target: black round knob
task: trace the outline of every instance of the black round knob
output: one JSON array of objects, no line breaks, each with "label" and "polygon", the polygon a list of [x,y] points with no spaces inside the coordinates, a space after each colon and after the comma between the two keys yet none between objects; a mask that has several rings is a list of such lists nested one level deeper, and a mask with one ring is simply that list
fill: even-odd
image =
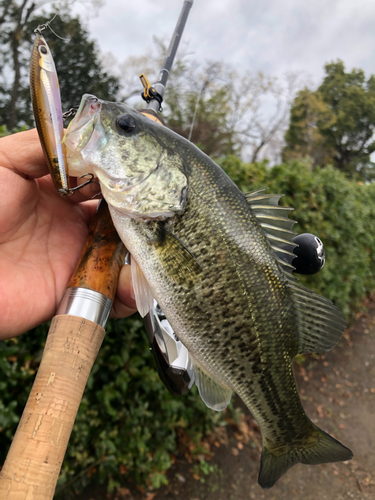
[{"label": "black round knob", "polygon": [[317,236],[309,233],[303,233],[293,238],[293,242],[299,245],[292,251],[296,255],[291,264],[296,268],[295,273],[306,275],[311,275],[315,274],[321,270],[325,263],[325,254],[323,244]]}]

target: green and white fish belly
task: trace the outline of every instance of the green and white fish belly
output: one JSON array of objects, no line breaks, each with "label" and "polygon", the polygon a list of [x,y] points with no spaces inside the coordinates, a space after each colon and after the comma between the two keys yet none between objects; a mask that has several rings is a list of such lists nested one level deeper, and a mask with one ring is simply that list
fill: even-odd
[{"label": "green and white fish belly", "polygon": [[[263,446],[259,482],[262,487],[269,488],[296,462],[314,464],[351,459],[352,452],[313,424],[303,410],[294,379],[292,359],[296,354],[329,350],[338,342],[345,328],[345,321],[339,310],[328,300],[299,285],[291,274],[293,223],[287,216],[289,210],[278,205],[279,196],[265,194],[265,189],[244,195],[215,163],[189,142],[124,105],[100,101],[100,106],[94,126],[91,113],[89,126],[92,133],[87,132],[80,150],[71,149],[86,170],[92,170],[99,178],[104,196],[109,204],[115,226],[132,256],[132,277],[140,309],[146,313],[153,298],[157,300],[181,342],[186,346],[193,360],[197,385],[202,398],[212,409],[221,410],[227,406],[233,390],[241,397],[259,423],[262,432]],[[84,125],[85,109],[92,96],[84,96],[78,119]],[[69,150],[69,133],[65,139]]]}]

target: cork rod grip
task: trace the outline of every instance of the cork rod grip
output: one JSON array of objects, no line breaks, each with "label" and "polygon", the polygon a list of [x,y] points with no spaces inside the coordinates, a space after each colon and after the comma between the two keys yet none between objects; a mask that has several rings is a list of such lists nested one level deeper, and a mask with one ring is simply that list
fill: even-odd
[{"label": "cork rod grip", "polygon": [[[0,500],[49,500],[53,498],[57,481],[68,442],[89,374],[105,335],[105,330],[93,321],[69,314],[60,314],[53,318],[49,331],[41,363],[25,408],[6,459],[0,474]],[[113,302],[117,287],[119,272],[125,257],[125,248],[118,236],[111,220],[107,204],[102,200],[89,228],[89,235],[81,259],[68,287],[79,287],[102,294]]]},{"label": "cork rod grip", "polygon": [[105,330],[93,322],[73,316],[61,315],[53,318],[47,339],[43,357],[27,403],[7,457],[0,475],[0,499],[5,500],[52,500],[60,470],[75,419],[85,386],[93,364],[105,335]]},{"label": "cork rod grip", "polygon": [[119,275],[120,270],[124,261],[126,250],[114,227],[107,204],[103,198],[90,225],[88,237],[80,260],[68,285],[70,287],[79,287],[94,290],[106,296],[113,301],[116,293]]}]

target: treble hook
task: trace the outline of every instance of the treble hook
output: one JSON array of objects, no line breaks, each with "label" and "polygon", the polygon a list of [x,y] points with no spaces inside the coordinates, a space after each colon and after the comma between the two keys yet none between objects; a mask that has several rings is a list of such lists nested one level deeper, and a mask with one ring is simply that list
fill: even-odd
[{"label": "treble hook", "polygon": [[79,106],[80,105],[75,105],[77,106],[74,106],[67,111],[62,114],[63,120],[65,120],[70,117],[75,116],[78,110]]},{"label": "treble hook", "polygon": [[[91,173],[86,173],[79,177],[78,178],[77,180],[81,179],[85,177],[90,176],[90,179],[82,184],[79,185],[74,188],[64,189],[66,188],[60,188],[58,191],[61,196],[69,196],[74,194],[75,192],[92,183],[94,183],[100,186],[100,184],[96,181],[94,181],[95,176]],[[92,199],[93,199],[102,193],[96,193],[98,194],[94,195]]]}]

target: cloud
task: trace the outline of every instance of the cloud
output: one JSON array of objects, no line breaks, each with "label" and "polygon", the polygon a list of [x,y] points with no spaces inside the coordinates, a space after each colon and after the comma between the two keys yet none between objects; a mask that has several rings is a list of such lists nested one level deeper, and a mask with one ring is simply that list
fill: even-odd
[{"label": "cloud", "polygon": [[[233,64],[240,69],[249,69],[255,72],[262,71],[271,75],[280,75],[289,71],[303,71],[311,75],[317,84],[322,79],[324,63],[341,58],[349,69],[355,67],[364,69],[367,74],[375,73],[375,2],[371,0],[317,0],[310,2],[299,0],[214,0],[195,0],[185,29],[184,40],[189,42],[189,51],[198,59],[222,60]],[[171,0],[131,0],[107,0],[97,17],[88,20],[91,35],[98,40],[103,52],[111,51],[120,62],[130,55],[143,54],[152,44],[152,36],[157,35],[169,39],[174,29],[183,1]],[[82,7],[74,7],[82,12]]]}]

